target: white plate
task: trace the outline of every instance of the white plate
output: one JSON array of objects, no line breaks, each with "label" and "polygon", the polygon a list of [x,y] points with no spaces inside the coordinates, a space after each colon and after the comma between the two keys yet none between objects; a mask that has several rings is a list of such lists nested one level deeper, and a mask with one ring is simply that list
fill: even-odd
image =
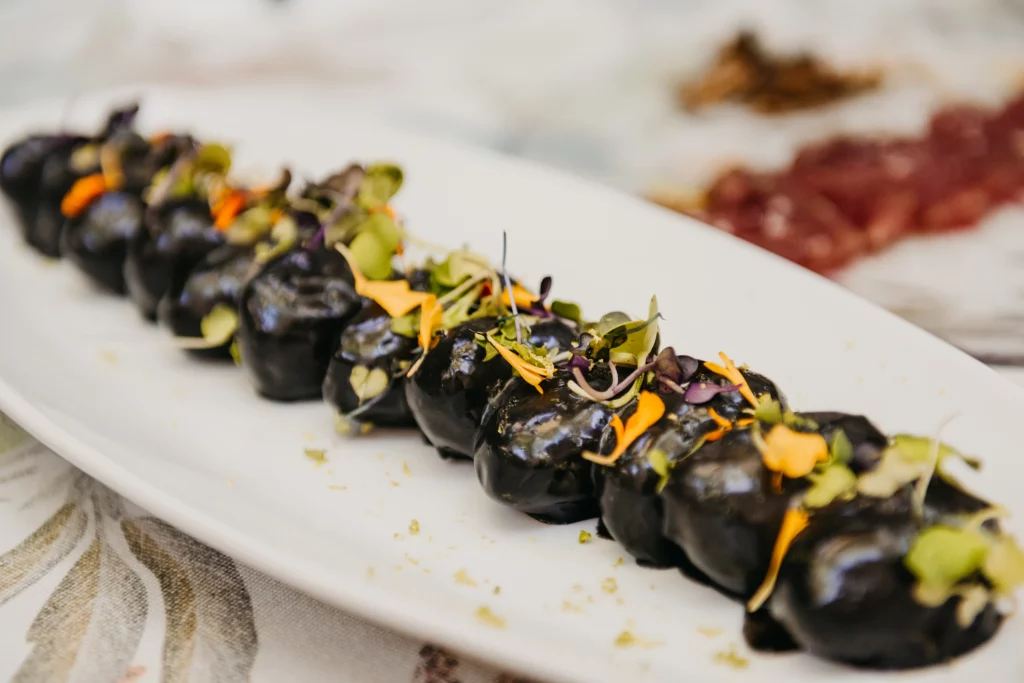
[{"label": "white plate", "polygon": [[[805,655],[764,656],[746,652],[740,634],[742,607],[677,575],[615,562],[624,553],[611,541],[577,542],[578,531],[595,525],[545,526],[493,503],[479,490],[471,467],[442,462],[413,435],[381,432],[355,441],[333,436],[330,411],[321,404],[280,405],[258,400],[237,368],[194,361],[175,349],[163,331],[143,323],[127,302],[96,293],[72,267],[44,262],[21,245],[9,218],[0,230],[0,408],[77,466],[201,540],[318,597],[393,627],[543,678],[591,683],[654,680],[789,682],[796,675],[831,681],[895,678],[834,666]],[[980,488],[1024,514],[1017,494],[1024,474],[1018,449],[1024,394],[994,373],[937,340],[835,286],[718,232],[633,199],[539,168],[345,119],[346,104],[324,95],[286,90],[211,92],[153,89],[145,95],[143,125],[151,129],[174,125],[238,143],[241,161],[271,170],[282,161],[309,175],[322,173],[352,160],[394,159],[405,165],[408,181],[398,206],[414,231],[438,243],[470,245],[497,258],[502,229],[510,236],[510,268],[531,280],[552,273],[558,296],[579,300],[590,313],[613,309],[642,312],[655,292],[666,316],[662,337],[682,352],[709,358],[721,349],[778,381],[796,407],[866,412],[884,429],[931,433],[948,414],[959,414],[944,435],[954,444],[987,460]],[[1016,618],[988,646],[952,665],[898,676],[899,680],[951,682],[981,671],[992,680],[1022,680],[1024,618]],[[61,107],[50,103],[0,116],[0,139],[8,140],[31,125],[55,126]],[[738,671],[716,661],[715,654],[735,645],[750,667]],[[613,641],[625,629],[661,647],[617,649]],[[76,105],[82,123],[94,123],[108,97]],[[319,468],[302,453],[307,446],[327,446],[329,463]],[[507,624],[497,629],[476,616],[484,605]],[[601,589],[608,577],[617,581],[614,594]],[[477,585],[455,581],[462,569]],[[408,534],[414,518],[422,531]]]}]

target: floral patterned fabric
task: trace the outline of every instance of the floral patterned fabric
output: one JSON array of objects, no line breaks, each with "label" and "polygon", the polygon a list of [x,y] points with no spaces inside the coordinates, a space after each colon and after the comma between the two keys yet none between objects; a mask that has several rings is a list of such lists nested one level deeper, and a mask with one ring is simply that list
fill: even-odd
[{"label": "floral patterned fabric", "polygon": [[277,683],[283,681],[355,683],[527,683],[435,646],[408,639],[319,602],[253,570],[176,530],[66,463],[0,413],[0,679],[14,683]]}]

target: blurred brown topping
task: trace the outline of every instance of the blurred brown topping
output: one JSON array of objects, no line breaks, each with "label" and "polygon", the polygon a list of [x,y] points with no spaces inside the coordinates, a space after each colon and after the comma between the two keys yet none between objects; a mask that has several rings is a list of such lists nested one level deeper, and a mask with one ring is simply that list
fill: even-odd
[{"label": "blurred brown topping", "polygon": [[681,87],[679,94],[680,103],[686,110],[693,111],[725,101],[736,101],[764,114],[777,114],[824,105],[877,87],[882,79],[878,73],[842,74],[821,63],[812,55],[802,54],[791,57],[775,57],[766,53],[753,34],[745,32],[720,50],[717,60],[701,79]]}]

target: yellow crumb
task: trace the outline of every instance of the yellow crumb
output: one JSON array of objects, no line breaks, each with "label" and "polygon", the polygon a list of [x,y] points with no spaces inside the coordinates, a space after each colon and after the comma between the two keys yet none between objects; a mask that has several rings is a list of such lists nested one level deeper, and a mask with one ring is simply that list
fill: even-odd
[{"label": "yellow crumb", "polygon": [[461,584],[459,585],[476,586],[477,585],[476,581],[472,579],[464,569],[461,569],[456,572],[454,576],[456,583]]},{"label": "yellow crumb", "polygon": [[618,589],[617,582],[615,578],[610,577],[605,579],[601,583],[601,589],[605,592],[610,594],[615,593]]},{"label": "yellow crumb", "polygon": [[482,606],[475,612],[478,619],[489,626],[500,629],[505,627],[507,623],[505,619],[498,616],[491,611],[489,607],[485,606]]},{"label": "yellow crumb", "polygon": [[418,535],[420,532],[420,526],[417,520],[413,519],[410,523],[408,529],[410,535]]}]

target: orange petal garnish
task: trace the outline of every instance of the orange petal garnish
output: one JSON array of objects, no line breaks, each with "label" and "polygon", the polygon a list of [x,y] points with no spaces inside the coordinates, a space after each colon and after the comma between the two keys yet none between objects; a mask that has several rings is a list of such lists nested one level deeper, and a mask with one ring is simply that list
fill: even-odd
[{"label": "orange petal garnish", "polygon": [[724,366],[711,362],[705,362],[704,364],[707,369],[726,378],[734,385],[738,385],[740,394],[755,408],[758,404],[757,400],[743,375],[728,356],[722,352],[719,352],[719,357],[723,361]]},{"label": "orange petal garnish", "polygon": [[[514,284],[511,289],[517,307],[522,308],[528,308],[539,299],[537,295],[518,285]],[[511,306],[508,289],[502,292],[502,301],[505,306]]]},{"label": "orange petal garnish", "polygon": [[353,275],[355,289],[358,294],[374,301],[378,304],[393,318],[401,317],[421,306],[432,296],[426,293],[413,291],[406,280],[383,281],[370,281],[361,272],[347,247],[341,244],[334,246],[345,258]]},{"label": "orange petal garnish", "polygon": [[228,229],[231,225],[236,217],[245,206],[247,199],[247,193],[237,190],[230,190],[226,195],[215,203],[211,209],[211,213],[214,218],[214,224],[216,228],[223,231]]},{"label": "orange petal garnish", "polygon": [[798,478],[806,476],[812,472],[816,464],[828,459],[828,444],[821,434],[796,432],[782,424],[776,424],[766,435],[762,452],[763,461],[766,467],[774,472],[779,472],[790,478]]},{"label": "orange petal garnish", "polygon": [[281,209],[275,209],[270,212],[270,217],[271,225],[274,225],[282,219],[284,215],[284,211]]},{"label": "orange petal garnish", "polygon": [[774,589],[782,563],[789,548],[798,534],[808,526],[809,519],[807,513],[798,508],[789,508],[786,512],[776,539],[768,571],[764,581],[747,604],[748,611],[753,612],[760,608],[769,597]]},{"label": "orange petal garnish", "polygon": [[439,304],[436,296],[432,294],[428,294],[422,304],[419,338],[419,345],[427,352],[433,345],[433,336],[435,331],[441,326],[442,318],[442,306]]},{"label": "orange petal garnish", "polygon": [[79,215],[97,198],[109,190],[107,180],[100,172],[77,179],[62,200],[60,208],[63,215],[68,218],[74,218]]},{"label": "orange petal garnish", "polygon": [[365,280],[361,287],[357,286],[357,293],[371,299],[377,303],[393,318],[404,316],[426,302],[432,295],[422,292],[412,291],[407,280],[379,281],[373,281]]},{"label": "orange petal garnish", "polygon": [[553,371],[548,368],[544,368],[533,365],[496,341],[491,334],[487,334],[486,337],[499,354],[516,370],[525,381],[535,387],[539,393],[544,393],[540,385],[543,380],[548,379],[553,376]]},{"label": "orange petal garnish", "polygon": [[621,427],[621,421],[616,414],[611,423],[616,433],[617,443],[611,454],[604,456],[588,451],[582,454],[585,459],[603,465],[613,465],[629,446],[651,426],[658,422],[665,413],[665,405],[660,397],[650,391],[642,391],[639,396],[636,410],[627,421],[623,430],[617,426],[615,420]]},{"label": "orange petal garnish", "polygon": [[727,430],[732,428],[732,423],[728,420],[717,413],[714,408],[709,408],[708,411],[709,415],[716,423],[721,429],[725,429]]}]

